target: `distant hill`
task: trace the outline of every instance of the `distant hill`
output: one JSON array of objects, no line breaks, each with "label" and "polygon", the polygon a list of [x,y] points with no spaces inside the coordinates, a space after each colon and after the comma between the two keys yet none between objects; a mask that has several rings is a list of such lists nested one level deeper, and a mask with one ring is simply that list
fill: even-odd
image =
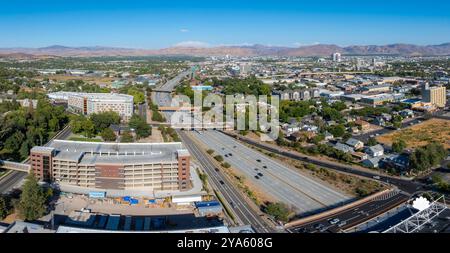
[{"label": "distant hill", "polygon": [[374,45],[368,45],[362,46],[358,45],[343,47],[332,45],[321,44],[308,46],[303,46],[295,48],[291,47],[284,47],[268,46],[257,44],[249,46],[229,46],[207,47],[183,47],[179,46],[153,50],[145,49],[119,48],[98,46],[90,47],[71,47],[56,45],[40,48],[0,48],[0,54],[23,54],[39,56],[48,55],[64,57],[111,56],[141,56],[164,55],[214,56],[221,56],[225,55],[242,56],[328,56],[335,52],[339,52],[345,55],[391,55],[414,56],[435,56],[450,55],[450,43],[446,43],[439,45],[433,45],[423,46],[408,44]]}]

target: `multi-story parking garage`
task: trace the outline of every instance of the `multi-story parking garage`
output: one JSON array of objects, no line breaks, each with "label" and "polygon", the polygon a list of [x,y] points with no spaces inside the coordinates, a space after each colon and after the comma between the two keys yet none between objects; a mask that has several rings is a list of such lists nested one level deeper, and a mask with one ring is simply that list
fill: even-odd
[{"label": "multi-story parking garage", "polygon": [[191,189],[190,174],[190,153],[182,147],[182,143],[101,143],[55,140],[47,147],[38,146],[31,149],[30,159],[31,169],[40,180],[58,183],[60,185],[72,186],[84,189],[137,190],[146,191],[185,191]]}]

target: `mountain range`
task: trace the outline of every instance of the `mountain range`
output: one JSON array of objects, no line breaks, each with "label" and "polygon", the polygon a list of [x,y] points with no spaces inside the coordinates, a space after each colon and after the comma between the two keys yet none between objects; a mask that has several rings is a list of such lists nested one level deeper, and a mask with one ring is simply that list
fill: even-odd
[{"label": "mountain range", "polygon": [[146,56],[169,55],[206,56],[222,56],[226,55],[235,56],[301,56],[305,57],[314,56],[328,56],[333,53],[338,52],[344,55],[390,55],[413,56],[442,56],[450,55],[450,42],[444,44],[423,46],[408,44],[374,45],[361,46],[357,45],[343,47],[330,44],[320,44],[307,46],[293,47],[269,46],[259,44],[243,46],[227,46],[205,47],[185,47],[177,46],[160,49],[144,49],[122,48],[97,46],[91,47],[70,47],[57,45],[39,48],[0,48],[0,55],[6,56],[23,55],[40,57],[44,56],[73,57],[104,56]]}]

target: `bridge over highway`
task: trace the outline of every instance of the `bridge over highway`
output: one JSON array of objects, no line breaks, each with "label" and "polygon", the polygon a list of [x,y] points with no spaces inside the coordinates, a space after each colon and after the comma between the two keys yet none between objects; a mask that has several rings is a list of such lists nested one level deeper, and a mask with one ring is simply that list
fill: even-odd
[{"label": "bridge over highway", "polygon": [[29,173],[31,166],[28,164],[15,162],[0,160],[0,168],[17,171]]}]

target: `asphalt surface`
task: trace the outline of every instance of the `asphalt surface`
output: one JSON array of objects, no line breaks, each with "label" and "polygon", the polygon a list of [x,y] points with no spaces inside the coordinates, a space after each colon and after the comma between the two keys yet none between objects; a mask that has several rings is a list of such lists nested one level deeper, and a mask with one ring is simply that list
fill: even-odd
[{"label": "asphalt surface", "polygon": [[183,141],[183,142],[190,152],[199,162],[207,174],[212,187],[220,192],[227,203],[227,205],[233,212],[239,220],[242,226],[250,224],[257,232],[274,232],[265,223],[260,215],[258,215],[256,211],[251,209],[242,195],[232,184],[224,174],[219,170],[216,171],[216,167],[209,156],[199,149],[199,148],[184,132],[178,131],[179,134]]},{"label": "asphalt surface", "polygon": [[[196,158],[208,176],[209,181],[214,189],[220,193],[226,202],[225,204],[231,210],[238,221],[243,225],[251,225],[255,231],[261,233],[274,232],[269,225],[265,222],[263,217],[258,214],[258,212],[250,208],[248,203],[244,196],[232,185],[226,176],[215,170],[216,168],[210,157],[209,157],[202,151],[196,145],[186,134],[180,131],[177,131],[183,142],[190,152],[192,156]],[[160,106],[170,106],[172,98],[170,93],[164,92],[154,92],[153,102]],[[184,71],[158,88],[167,91],[171,91],[178,85],[182,78],[188,75],[191,71]],[[170,123],[170,118],[173,113],[168,112],[164,112],[164,115]]]},{"label": "asphalt surface", "polygon": [[374,172],[363,170],[356,169],[346,164],[334,163],[323,160],[318,159],[314,157],[287,151],[268,145],[264,144],[245,138],[240,137],[240,141],[241,140],[249,144],[268,151],[291,158],[297,160],[317,165],[326,168],[359,176],[378,180],[388,184],[394,185],[401,190],[409,194],[412,194],[418,191],[423,190],[423,184],[410,180],[403,179],[392,177]]},{"label": "asphalt surface", "polygon": [[243,145],[234,139],[217,131],[209,130],[210,131],[192,132],[192,134],[206,146],[214,150],[223,157],[225,161],[231,164],[231,166],[239,170],[244,173],[246,180],[250,180],[253,184],[258,186],[261,190],[270,195],[275,199],[283,202],[293,207],[297,214],[310,214],[325,210],[340,205],[352,199],[344,194],[315,180],[271,159],[266,156]]},{"label": "asphalt surface", "polygon": [[[336,214],[299,226],[287,229],[289,232],[296,233],[336,233],[362,223],[379,215],[405,202],[409,199],[409,196],[400,192],[391,192],[373,200]],[[334,225],[331,221],[334,219],[338,219]]]},{"label": "asphalt surface", "polygon": [[4,177],[0,180],[0,193],[5,194],[7,193],[16,187],[28,174],[24,172],[16,171],[12,171],[12,172]]}]

